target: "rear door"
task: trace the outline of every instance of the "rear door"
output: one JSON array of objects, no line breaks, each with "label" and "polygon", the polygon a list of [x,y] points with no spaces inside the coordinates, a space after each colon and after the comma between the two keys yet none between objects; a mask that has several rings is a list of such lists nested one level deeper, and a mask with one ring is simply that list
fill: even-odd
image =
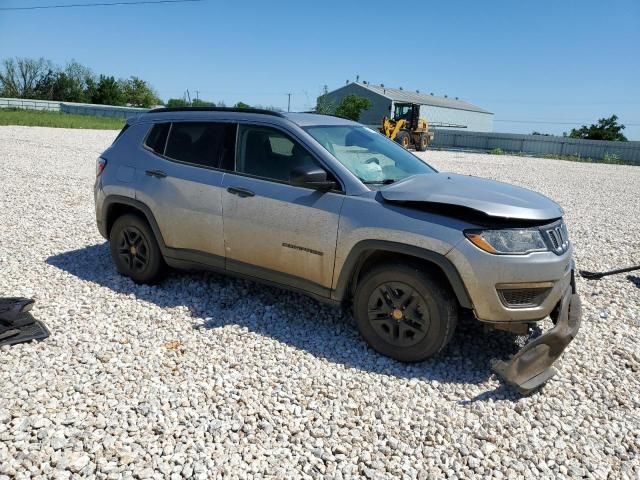
[{"label": "rear door", "polygon": [[232,168],[233,162],[236,125],[232,123],[214,122],[174,122],[155,125],[149,132],[143,149],[145,153],[144,167],[138,172],[138,189],[136,197],[150,208],[157,222],[166,246],[170,248],[169,256],[197,261],[220,267],[224,266],[224,244],[222,210],[222,180],[225,168]]},{"label": "rear door", "polygon": [[227,269],[233,271],[296,287],[316,294],[328,296],[332,281],[339,215],[344,199],[342,192],[322,192],[289,184],[289,174],[296,166],[320,164],[301,143],[286,133],[273,127],[258,125],[239,125],[235,172],[227,173],[223,179],[224,234],[225,238]]}]

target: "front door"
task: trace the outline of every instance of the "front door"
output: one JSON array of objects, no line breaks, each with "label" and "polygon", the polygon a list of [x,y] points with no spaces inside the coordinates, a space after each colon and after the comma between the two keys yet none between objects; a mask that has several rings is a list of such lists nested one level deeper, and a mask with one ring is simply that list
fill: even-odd
[{"label": "front door", "polygon": [[339,216],[345,195],[338,192],[325,192],[289,185],[289,173],[297,166],[320,164],[300,143],[275,128],[253,125],[239,125],[235,172],[226,174],[223,179],[224,233],[227,269],[236,272],[299,288],[316,294],[328,296],[332,282]]}]

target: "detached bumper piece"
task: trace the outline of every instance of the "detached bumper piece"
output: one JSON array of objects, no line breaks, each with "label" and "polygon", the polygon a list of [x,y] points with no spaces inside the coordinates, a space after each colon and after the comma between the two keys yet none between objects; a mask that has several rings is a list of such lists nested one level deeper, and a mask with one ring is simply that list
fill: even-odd
[{"label": "detached bumper piece", "polygon": [[528,395],[541,386],[557,373],[552,365],[562,354],[566,347],[576,337],[581,321],[581,301],[573,286],[568,287],[559,304],[552,318],[555,324],[553,328],[528,343],[508,361],[497,360],[492,362],[492,368],[495,373],[516,389],[523,395]]},{"label": "detached bumper piece", "polygon": [[32,299],[17,297],[19,298],[0,298],[0,346],[5,345],[12,345],[33,340],[41,340],[46,338],[51,334],[46,326],[31,315],[30,311],[34,303]]}]

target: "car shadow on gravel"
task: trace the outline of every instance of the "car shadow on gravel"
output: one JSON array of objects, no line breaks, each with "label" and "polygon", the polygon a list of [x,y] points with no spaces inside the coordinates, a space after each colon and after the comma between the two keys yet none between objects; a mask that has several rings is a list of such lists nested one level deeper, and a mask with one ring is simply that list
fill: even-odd
[{"label": "car shadow on gravel", "polygon": [[[369,348],[361,337],[351,316],[340,309],[323,304],[303,295],[253,282],[211,273],[172,272],[159,286],[138,285],[117,273],[112,263],[107,242],[48,257],[47,263],[84,281],[91,282],[124,295],[130,295],[163,308],[186,306],[190,311],[195,329],[216,329],[235,324],[261,335],[265,335],[315,356],[329,361],[365,371],[405,378],[418,378],[445,383],[479,384],[485,381],[492,375],[489,364],[492,358],[507,358],[520,348],[515,336],[502,332],[485,333],[483,325],[466,315],[461,316],[454,338],[446,349],[434,359],[414,364],[406,364],[381,356]],[[490,398],[505,398],[505,394],[500,390],[483,394]],[[93,295],[100,296],[100,290],[93,290]]]}]

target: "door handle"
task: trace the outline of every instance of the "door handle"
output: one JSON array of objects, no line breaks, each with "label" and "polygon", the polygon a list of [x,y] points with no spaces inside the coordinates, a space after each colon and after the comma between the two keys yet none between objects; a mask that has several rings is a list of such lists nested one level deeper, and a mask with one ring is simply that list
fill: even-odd
[{"label": "door handle", "polygon": [[236,187],[228,187],[227,190],[229,193],[240,196],[242,198],[255,196],[255,193],[252,191],[244,188]]},{"label": "door handle", "polygon": [[163,171],[159,170],[146,170],[146,175],[151,176],[158,178],[164,178],[168,175]]}]

